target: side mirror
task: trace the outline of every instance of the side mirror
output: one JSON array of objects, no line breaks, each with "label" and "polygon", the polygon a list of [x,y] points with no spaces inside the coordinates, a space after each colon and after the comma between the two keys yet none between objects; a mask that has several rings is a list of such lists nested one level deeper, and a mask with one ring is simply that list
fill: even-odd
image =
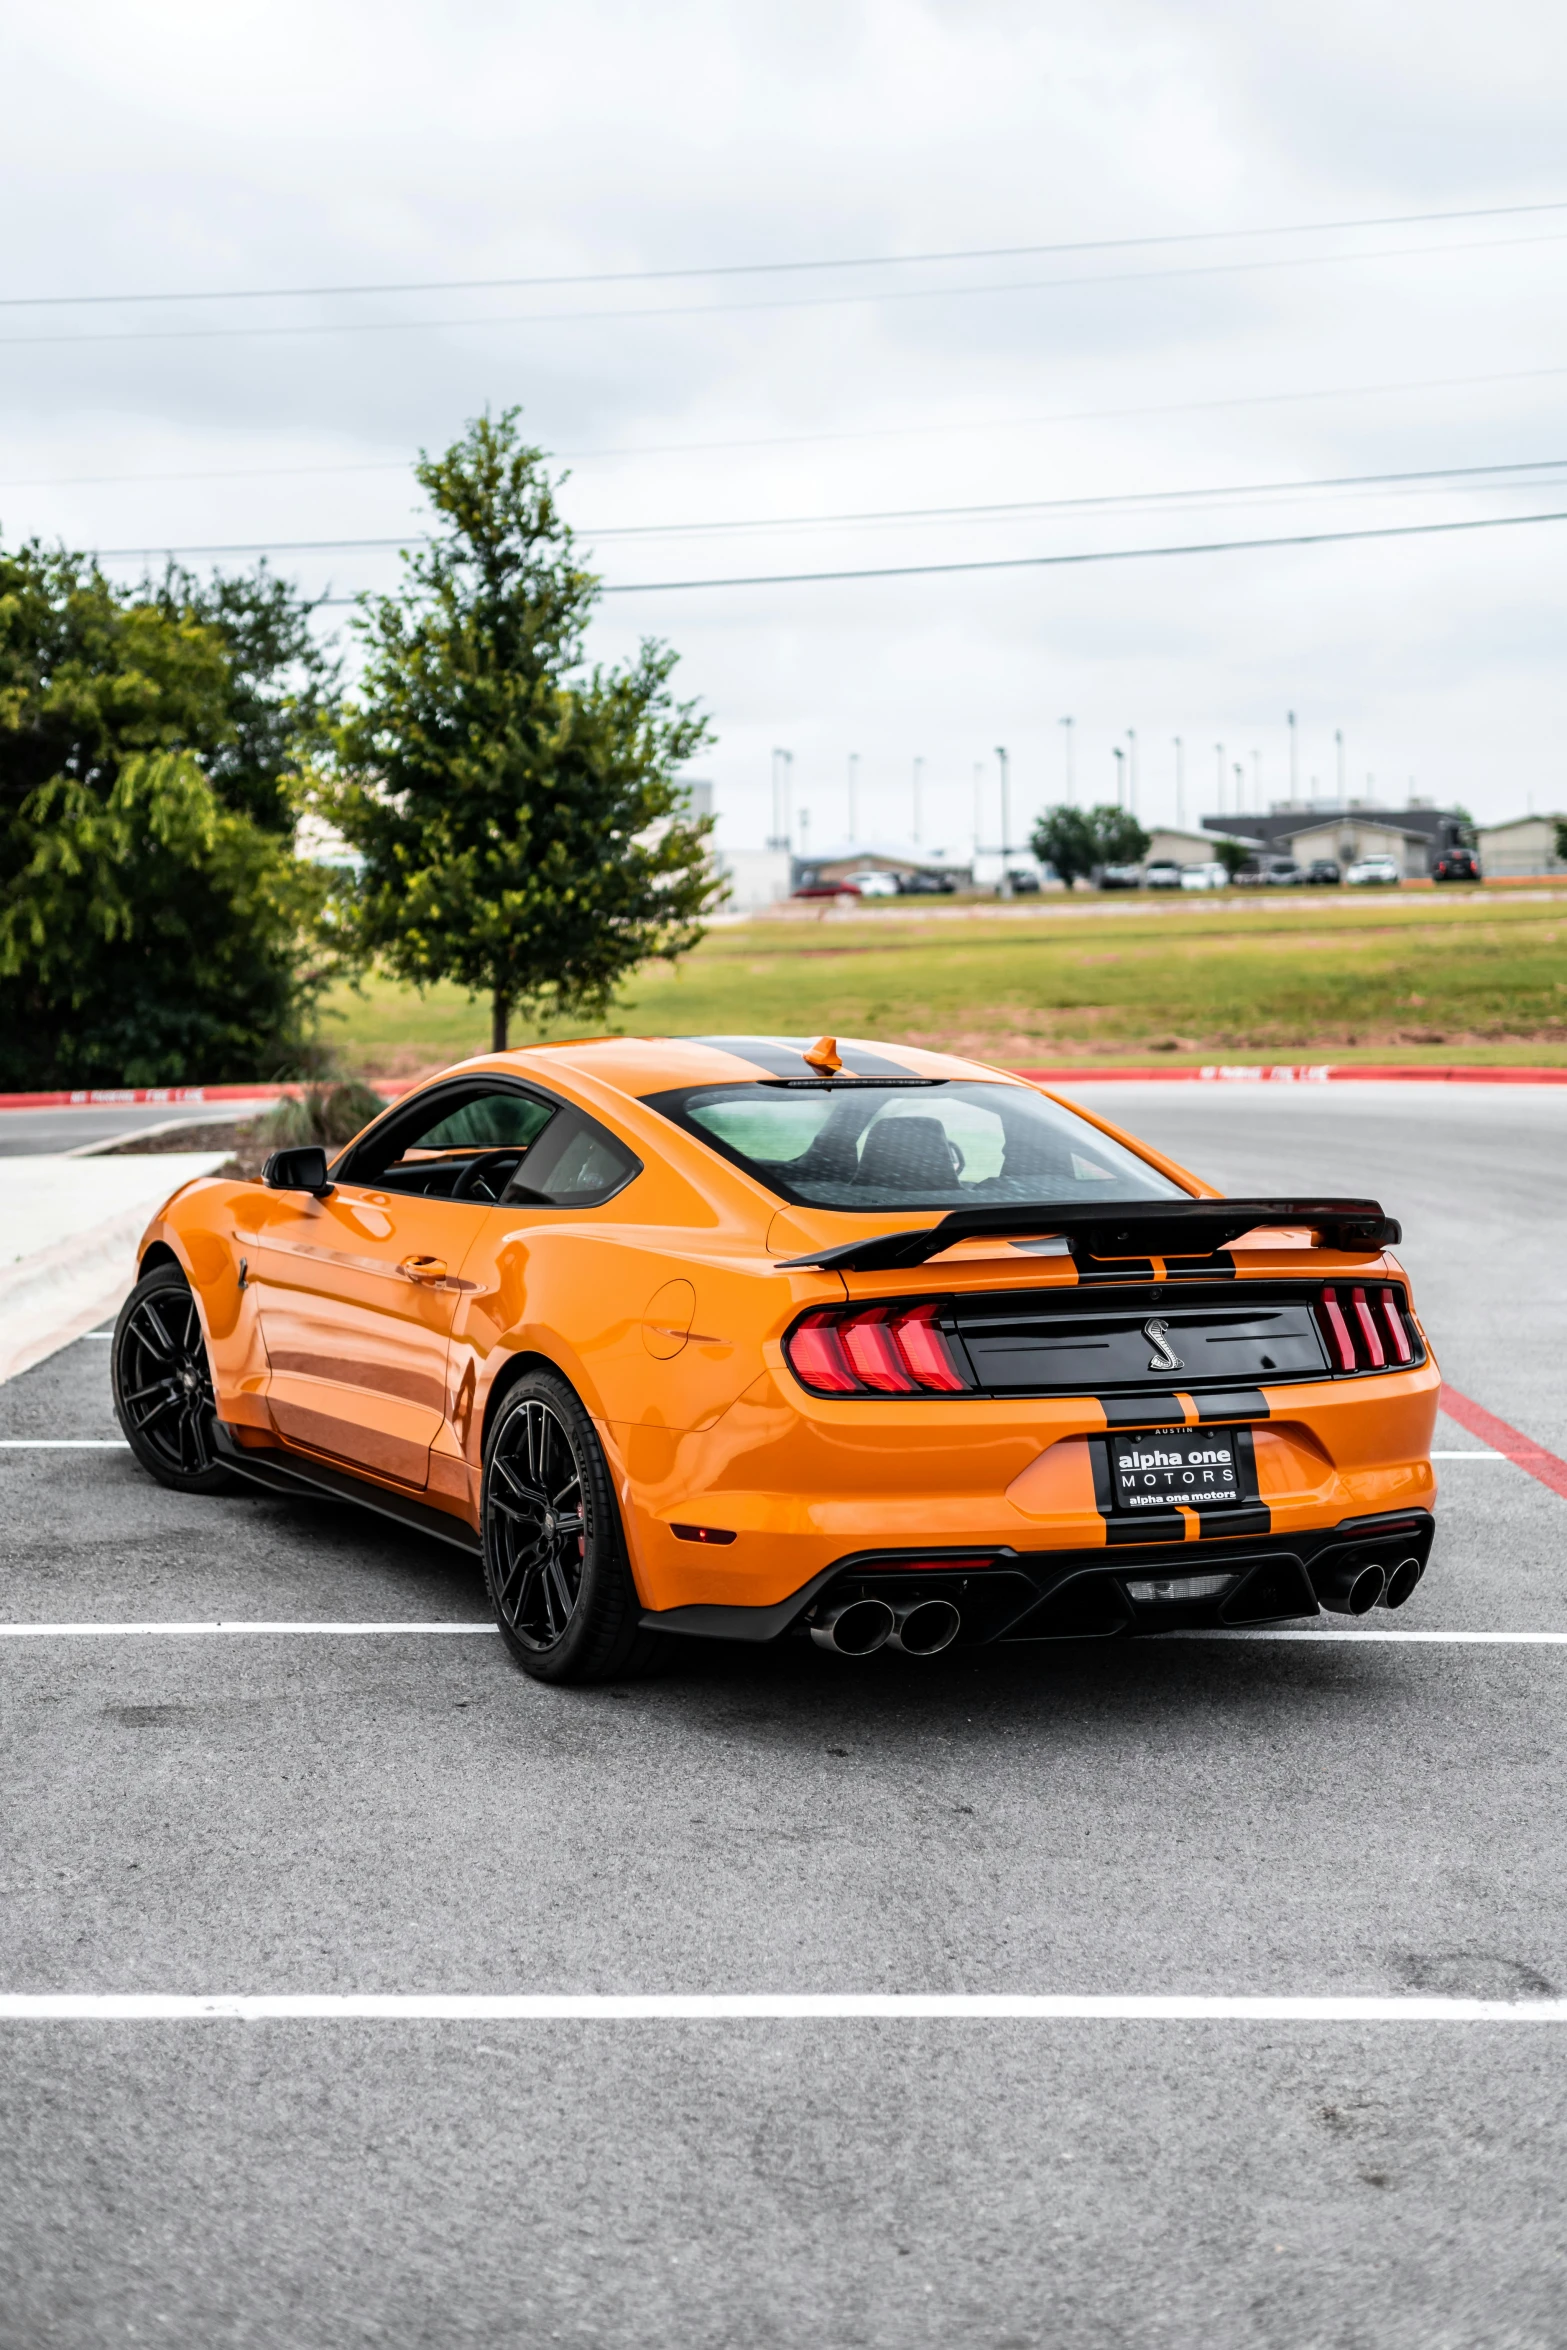
[{"label": "side mirror", "polygon": [[326,1153],[319,1145],[276,1150],[266,1159],[262,1171],[262,1181],[267,1187],[288,1191],[303,1191],[318,1197],[325,1197],[333,1189],[328,1179]]}]

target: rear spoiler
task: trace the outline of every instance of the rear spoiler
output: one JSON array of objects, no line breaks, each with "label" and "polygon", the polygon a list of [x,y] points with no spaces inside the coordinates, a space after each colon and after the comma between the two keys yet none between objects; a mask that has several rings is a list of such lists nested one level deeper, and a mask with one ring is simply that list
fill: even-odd
[{"label": "rear spoiler", "polygon": [[812,1268],[870,1272],[919,1266],[965,1238],[1064,1235],[1075,1251],[1095,1258],[1209,1256],[1258,1226],[1310,1227],[1318,1245],[1344,1252],[1369,1253],[1401,1240],[1401,1226],[1370,1199],[1289,1198],[1285,1199],[1227,1198],[1029,1208],[990,1206],[954,1209],[931,1227],[872,1235],[781,1261],[780,1269]]}]

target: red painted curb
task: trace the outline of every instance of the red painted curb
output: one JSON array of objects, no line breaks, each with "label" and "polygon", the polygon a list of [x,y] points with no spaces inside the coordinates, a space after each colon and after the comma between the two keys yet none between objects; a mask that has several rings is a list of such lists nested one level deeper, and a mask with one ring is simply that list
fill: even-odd
[{"label": "red painted curb", "polygon": [[[275,1102],[285,1097],[299,1098],[306,1090],[302,1083],[72,1089],[59,1091],[0,1093],[0,1111],[52,1107],[85,1108],[101,1106],[167,1106],[177,1108],[222,1102]],[[410,1090],[412,1080],[380,1080],[373,1089],[390,1098]]]},{"label": "red painted curb", "polygon": [[1557,1494],[1567,1498],[1567,1463],[1476,1403],[1444,1384],[1439,1408],[1472,1435],[1502,1454]]},{"label": "red painted curb", "polygon": [[1539,1085],[1567,1085],[1567,1068],[1467,1065],[1266,1065],[1138,1066],[1078,1064],[1058,1067],[1017,1069],[1014,1073],[1033,1082],[1060,1085],[1072,1082],[1149,1081],[1249,1084],[1316,1084],[1359,1081]]}]

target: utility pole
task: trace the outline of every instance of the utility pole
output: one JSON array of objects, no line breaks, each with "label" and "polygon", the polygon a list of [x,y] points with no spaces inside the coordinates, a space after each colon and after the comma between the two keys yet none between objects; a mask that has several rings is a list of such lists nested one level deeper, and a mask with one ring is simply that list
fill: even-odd
[{"label": "utility pole", "polygon": [[847,756],[847,821],[848,842],[852,847],[857,841],[857,796],[859,753],[852,753]]},{"label": "utility pole", "polygon": [[1234,802],[1236,814],[1244,813],[1244,768],[1238,760],[1233,766],[1234,787],[1235,797]]},{"label": "utility pole", "polygon": [[1181,736],[1173,739],[1175,755],[1175,796],[1177,829],[1185,829],[1184,785],[1184,746]]},{"label": "utility pole", "polygon": [[917,756],[913,759],[912,786],[912,844],[919,846],[921,839],[921,805],[924,758]]},{"label": "utility pole", "polygon": [[1217,813],[1222,816],[1224,812],[1223,800],[1224,796],[1225,758],[1224,745],[1215,744],[1216,768],[1216,784],[1218,799]]},{"label": "utility pole", "polygon": [[1000,772],[1002,881],[999,895],[1009,899],[1012,893],[1009,861],[1010,853],[1010,791],[1009,756],[1005,747],[997,746],[996,753]]},{"label": "utility pole", "polygon": [[1112,754],[1116,764],[1116,803],[1118,808],[1125,809],[1125,752],[1118,746],[1112,746]]},{"label": "utility pole", "polygon": [[772,825],[767,847],[775,851],[786,845],[783,834],[782,774],[785,753],[775,746],[771,754]]},{"label": "utility pole", "polygon": [[1346,761],[1343,729],[1335,729],[1337,796],[1342,807],[1346,796]]},{"label": "utility pole", "polygon": [[1128,749],[1129,810],[1133,815],[1137,815],[1139,794],[1138,787],[1137,737],[1135,728],[1128,727],[1127,731]]},{"label": "utility pole", "polygon": [[1066,805],[1075,807],[1074,746],[1074,717],[1064,716],[1057,721],[1064,732],[1065,756],[1065,789]]},{"label": "utility pole", "polygon": [[1287,722],[1289,733],[1289,793],[1292,806],[1298,799],[1298,738],[1296,713],[1292,710],[1287,713]]}]

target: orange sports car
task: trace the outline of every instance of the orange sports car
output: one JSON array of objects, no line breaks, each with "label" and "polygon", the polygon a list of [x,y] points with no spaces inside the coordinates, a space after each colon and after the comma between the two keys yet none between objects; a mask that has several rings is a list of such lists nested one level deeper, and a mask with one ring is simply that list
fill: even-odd
[{"label": "orange sports car", "polygon": [[1228,1198],[1105,1121],[1002,1070],[910,1048],[790,1037],[585,1040],[485,1056],[454,1068],[391,1107],[330,1162],[319,1148],[276,1151],[258,1183],[211,1177],[181,1187],[149,1225],[112,1349],[116,1409],[136,1458],[167,1485],[209,1493],[244,1478],[281,1494],[347,1497],[481,1557],[499,1628],[525,1671],[560,1683],[625,1675],[675,1633],[761,1642],[793,1634],[845,1653],[1246,1624],[1404,1603],[1422,1575],[1433,1533],[1430,1445],[1440,1380],[1397,1259],[1398,1225],[1365,1198]]}]

